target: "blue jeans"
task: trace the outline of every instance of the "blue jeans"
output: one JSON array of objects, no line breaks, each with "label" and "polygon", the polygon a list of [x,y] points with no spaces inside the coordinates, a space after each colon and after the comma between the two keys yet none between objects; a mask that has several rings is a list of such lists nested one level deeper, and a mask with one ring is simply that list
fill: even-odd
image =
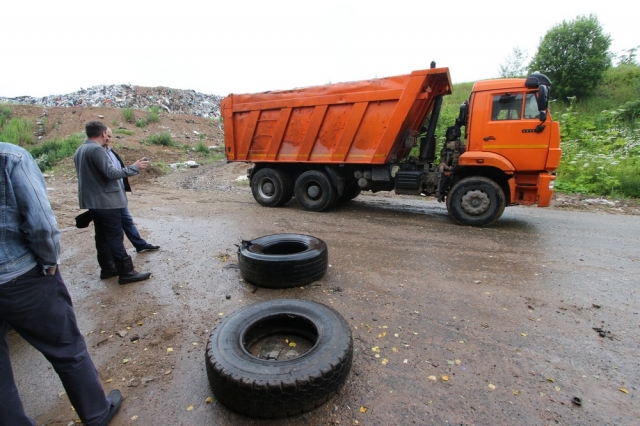
[{"label": "blue jeans", "polygon": [[126,236],[136,249],[140,249],[147,245],[147,242],[143,239],[141,237],[134,223],[131,215],[127,208],[122,208],[124,209],[120,209],[122,225],[123,230]]},{"label": "blue jeans", "polygon": [[36,425],[25,413],[15,383],[10,358],[8,342],[6,337],[9,324],[29,343],[44,355],[51,364],[58,375],[74,408],[86,426],[98,425],[108,414],[109,407],[95,367],[90,357],[83,337],[77,326],[76,319],[70,296],[58,269],[55,275],[42,275],[37,267],[19,277],[0,286],[0,426]]}]

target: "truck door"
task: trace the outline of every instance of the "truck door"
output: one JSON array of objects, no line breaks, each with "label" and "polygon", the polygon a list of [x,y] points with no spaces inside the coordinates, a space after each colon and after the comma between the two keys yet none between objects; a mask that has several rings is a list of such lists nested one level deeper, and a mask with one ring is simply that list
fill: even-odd
[{"label": "truck door", "polygon": [[497,153],[509,159],[517,171],[538,171],[544,169],[548,151],[551,132],[539,119],[536,92],[528,91],[521,92],[496,92],[486,98],[490,105],[487,109],[491,111],[490,117],[486,117],[481,137],[483,151]]}]

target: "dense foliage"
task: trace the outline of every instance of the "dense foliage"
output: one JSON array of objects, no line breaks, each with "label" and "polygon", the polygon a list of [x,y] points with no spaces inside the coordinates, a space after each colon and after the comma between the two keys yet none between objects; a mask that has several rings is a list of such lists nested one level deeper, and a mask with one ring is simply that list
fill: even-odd
[{"label": "dense foliage", "polygon": [[554,92],[558,99],[565,100],[570,97],[585,98],[591,95],[601,81],[604,73],[611,65],[611,59],[608,50],[612,41],[609,35],[604,33],[596,16],[590,15],[589,17],[581,16],[570,22],[565,21],[549,30],[541,41],[536,54],[529,66],[529,72],[539,71],[548,76],[554,84]]}]

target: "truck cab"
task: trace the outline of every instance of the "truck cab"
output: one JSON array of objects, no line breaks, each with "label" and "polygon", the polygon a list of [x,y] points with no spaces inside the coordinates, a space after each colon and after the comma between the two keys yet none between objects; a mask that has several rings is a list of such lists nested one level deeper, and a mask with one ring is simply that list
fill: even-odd
[{"label": "truck cab", "polygon": [[[465,222],[481,220],[483,206],[489,207],[493,201],[501,205],[499,199],[503,194],[506,205],[529,205],[536,204],[540,207],[549,206],[552,197],[555,177],[552,173],[558,168],[561,154],[559,123],[553,121],[547,107],[550,81],[542,74],[534,74],[525,79],[506,79],[481,81],[474,84],[469,101],[462,105],[458,124],[466,127],[466,142],[465,152],[460,154],[448,194],[448,208],[458,210],[452,214]],[[488,178],[500,187],[502,194],[493,197],[489,190],[468,185],[473,178]],[[456,196],[455,185],[466,179],[466,194]],[[493,213],[501,212],[502,207],[498,206]]]}]

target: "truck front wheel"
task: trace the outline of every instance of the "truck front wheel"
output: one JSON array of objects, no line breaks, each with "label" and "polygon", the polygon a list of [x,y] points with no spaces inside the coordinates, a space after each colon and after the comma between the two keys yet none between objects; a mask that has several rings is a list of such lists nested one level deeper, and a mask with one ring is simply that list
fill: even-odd
[{"label": "truck front wheel", "polygon": [[267,207],[274,207],[281,206],[287,203],[293,197],[293,185],[291,177],[284,171],[268,168],[264,168],[257,171],[253,176],[251,180],[251,187],[254,198],[261,205]]},{"label": "truck front wheel", "polygon": [[338,196],[337,190],[332,184],[326,173],[314,170],[310,170],[301,174],[296,181],[294,191],[295,197],[298,202],[305,210],[312,211],[322,211],[332,206],[336,203]]},{"label": "truck front wheel", "polygon": [[446,202],[448,211],[451,217],[457,222],[463,225],[478,226],[486,226],[496,221],[502,214],[506,205],[505,195],[501,188],[497,183],[490,179],[482,177],[468,177],[456,182],[448,193]]}]

